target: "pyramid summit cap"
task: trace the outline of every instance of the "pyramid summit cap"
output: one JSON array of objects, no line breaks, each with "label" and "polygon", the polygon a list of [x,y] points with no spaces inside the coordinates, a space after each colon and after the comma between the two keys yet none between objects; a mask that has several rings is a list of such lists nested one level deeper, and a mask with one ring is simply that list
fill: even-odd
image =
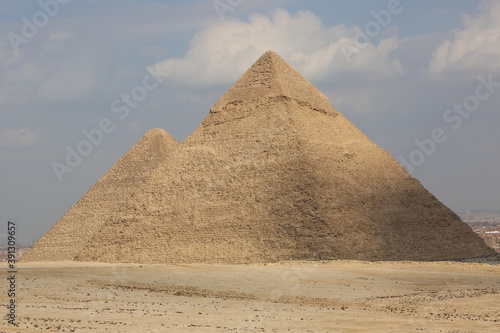
[{"label": "pyramid summit cap", "polygon": [[143,138],[148,138],[163,137],[167,139],[169,141],[173,141],[177,143],[178,143],[176,139],[169,134],[168,132],[163,129],[159,128],[154,128],[156,129],[151,129],[147,131]]},{"label": "pyramid summit cap", "polygon": [[226,106],[230,103],[237,103],[281,96],[285,97],[314,106],[318,110],[328,114],[333,113],[332,108],[327,97],[293,68],[276,53],[272,51],[266,51],[222,97],[219,101],[215,103],[211,109],[213,113],[223,111]]}]

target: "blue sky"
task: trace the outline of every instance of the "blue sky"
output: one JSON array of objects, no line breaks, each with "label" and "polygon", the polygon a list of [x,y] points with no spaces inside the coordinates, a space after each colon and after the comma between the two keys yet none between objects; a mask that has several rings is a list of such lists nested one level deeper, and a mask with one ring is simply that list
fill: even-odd
[{"label": "blue sky", "polygon": [[[212,105],[263,52],[273,49],[328,96],[332,104],[375,142],[412,170],[412,174],[443,202],[456,211],[500,207],[500,157],[498,153],[500,87],[494,83],[500,81],[500,3],[492,0],[445,0],[437,1],[395,0],[354,1],[248,0],[220,0],[226,11],[216,10],[213,0],[172,1],[92,0],[44,0],[40,2],[0,1],[0,222],[15,219],[20,226],[19,235],[24,242],[35,239],[48,230],[148,129],[161,127],[182,141],[197,127]],[[103,118],[113,119],[116,129],[102,139],[71,173],[64,173],[61,183],[53,170],[53,162],[64,162],[67,146],[75,148],[84,137],[82,131],[95,129]],[[151,71],[161,80],[123,121],[113,111],[112,104],[141,86]],[[465,104],[474,111],[454,111],[454,106]],[[27,33],[26,25],[37,23],[36,32]]]}]

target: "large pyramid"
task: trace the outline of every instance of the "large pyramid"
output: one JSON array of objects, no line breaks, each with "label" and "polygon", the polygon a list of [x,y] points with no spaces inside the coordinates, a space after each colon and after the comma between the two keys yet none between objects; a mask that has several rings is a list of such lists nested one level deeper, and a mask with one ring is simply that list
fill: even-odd
[{"label": "large pyramid", "polygon": [[88,192],[25,256],[24,260],[66,260],[155,263],[258,263],[285,260],[348,259],[377,260],[440,260],[488,256],[495,253],[471,229],[413,178],[385,151],[377,146],[329,104],[328,99],[275,53],[267,51],[212,108],[199,127],[181,145],[161,130],[150,131],[107,173]]}]

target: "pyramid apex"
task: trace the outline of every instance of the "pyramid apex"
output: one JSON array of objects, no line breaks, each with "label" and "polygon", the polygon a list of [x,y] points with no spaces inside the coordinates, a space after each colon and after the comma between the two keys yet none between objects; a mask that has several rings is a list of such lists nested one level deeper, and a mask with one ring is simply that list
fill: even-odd
[{"label": "pyramid apex", "polygon": [[166,132],[162,129],[158,128],[153,128],[155,129],[150,129],[144,134],[147,135],[161,135],[163,131],[164,132]]},{"label": "pyramid apex", "polygon": [[[271,50],[269,50],[260,56],[258,60],[254,63],[250,69],[254,67],[255,66],[261,66],[265,64],[270,66],[274,69],[276,70],[275,74],[278,74],[287,69],[291,69],[295,71],[280,55],[275,52]],[[298,72],[296,73],[300,75]]]},{"label": "pyramid apex", "polygon": [[267,57],[269,58],[276,57],[281,59],[281,57],[275,52],[271,50],[269,50],[265,52],[261,57],[262,58]]},{"label": "pyramid apex", "polygon": [[169,135],[164,129],[158,128],[153,128],[155,129],[151,129],[146,132],[145,136],[154,136],[165,135]]},{"label": "pyramid apex", "polygon": [[222,97],[211,109],[212,114],[223,110],[229,103],[250,101],[281,96],[287,97],[291,99],[309,104],[314,108],[328,114],[334,112],[333,108],[330,104],[327,97],[323,94],[276,53],[272,51],[266,51],[243,75]]},{"label": "pyramid apex", "polygon": [[162,137],[168,140],[169,141],[173,141],[177,142],[177,140],[165,130],[160,128],[154,128],[156,129],[151,129],[147,131],[143,137],[144,138],[155,138]]}]

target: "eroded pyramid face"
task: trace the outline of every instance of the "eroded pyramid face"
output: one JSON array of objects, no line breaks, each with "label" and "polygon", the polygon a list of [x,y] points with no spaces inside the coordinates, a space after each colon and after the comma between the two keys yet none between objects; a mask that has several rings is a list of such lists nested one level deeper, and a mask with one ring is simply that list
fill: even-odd
[{"label": "eroded pyramid face", "polygon": [[[470,228],[412,177],[385,151],[378,147],[330,105],[327,98],[275,53],[267,51],[215,105],[197,129],[181,145],[162,131],[145,145],[142,139],[43,237],[26,256],[25,260],[69,260],[158,263],[258,263],[285,260],[350,259],[373,260],[438,260],[486,256],[494,253]],[[127,168],[134,168],[133,174],[140,174],[133,181],[120,175],[129,173]],[[151,161],[143,169],[139,162],[143,160]]]}]

